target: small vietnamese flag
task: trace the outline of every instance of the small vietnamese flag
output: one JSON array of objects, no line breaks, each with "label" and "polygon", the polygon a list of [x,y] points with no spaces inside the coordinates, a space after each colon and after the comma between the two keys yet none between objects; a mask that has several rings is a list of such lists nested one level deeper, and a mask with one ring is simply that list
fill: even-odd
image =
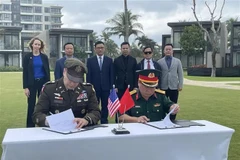
[{"label": "small vietnamese flag", "polygon": [[133,100],[129,92],[129,88],[127,88],[125,92],[120,101],[121,107],[120,105],[119,110],[120,114],[122,114],[129,110],[130,109],[135,105]]}]

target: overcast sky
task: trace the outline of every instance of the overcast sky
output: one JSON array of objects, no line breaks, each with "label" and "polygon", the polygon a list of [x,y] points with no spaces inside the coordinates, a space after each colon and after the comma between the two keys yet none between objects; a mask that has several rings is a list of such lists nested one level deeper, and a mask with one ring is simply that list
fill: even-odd
[{"label": "overcast sky", "polygon": [[[143,26],[143,31],[145,35],[161,44],[162,34],[171,34],[171,29],[167,25],[168,22],[177,22],[185,20],[188,21],[193,21],[195,20],[191,9],[192,5],[192,0],[128,0],[128,8],[133,12],[131,13],[140,15],[139,21]],[[122,12],[124,7],[124,0],[43,0],[44,3],[49,3],[51,4],[63,6],[62,12],[64,16],[62,18],[62,22],[65,24],[61,27],[70,28],[91,29],[100,34],[105,27],[107,27],[106,20],[110,19],[118,12]],[[232,17],[234,18],[239,17],[240,21],[240,0],[227,0],[224,8],[222,18],[222,22]],[[200,20],[210,20],[210,15],[207,8],[204,4],[204,0],[197,0],[197,13]],[[218,7],[215,12],[217,17],[219,16],[220,10],[223,0],[218,0]],[[118,44],[119,44],[123,41],[123,37],[119,39],[116,35],[116,37],[112,36],[111,38]],[[207,0],[208,4],[213,8],[215,0]],[[132,36],[131,41],[136,37]]]}]

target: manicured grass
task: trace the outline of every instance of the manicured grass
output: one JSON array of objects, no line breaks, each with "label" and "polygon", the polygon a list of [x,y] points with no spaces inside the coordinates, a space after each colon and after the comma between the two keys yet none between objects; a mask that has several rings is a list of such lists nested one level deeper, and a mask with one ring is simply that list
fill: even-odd
[{"label": "manicured grass", "polygon": [[184,78],[191,80],[202,81],[240,81],[240,77],[218,77],[202,76],[188,76],[186,71],[184,71]]},{"label": "manicured grass", "polygon": [[240,83],[226,83],[229,85],[235,85],[240,86]]},{"label": "manicured grass", "polygon": [[[202,87],[188,86],[184,86],[184,90],[180,92],[179,103],[181,107],[181,110],[178,116],[178,119],[203,120],[207,120],[235,129],[230,146],[229,155],[229,160],[239,160],[240,154],[240,124],[239,117],[240,113],[239,104],[239,90],[231,90],[210,88]],[[0,138],[1,142],[5,133],[8,128],[16,128],[25,127],[26,119],[26,113],[27,103],[26,98],[23,93],[22,84],[22,73],[0,73]],[[114,123],[114,118],[109,121]],[[0,150],[0,154],[3,152]]]}]

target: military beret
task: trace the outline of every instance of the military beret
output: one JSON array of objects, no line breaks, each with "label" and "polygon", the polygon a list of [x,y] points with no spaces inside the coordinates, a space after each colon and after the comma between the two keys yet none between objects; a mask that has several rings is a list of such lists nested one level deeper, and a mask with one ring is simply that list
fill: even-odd
[{"label": "military beret", "polygon": [[67,70],[67,75],[68,79],[76,83],[83,82],[84,73],[87,73],[87,70],[85,64],[79,60],[75,58],[67,58],[64,64],[64,68],[68,69]]},{"label": "military beret", "polygon": [[144,70],[140,70],[136,71],[138,75],[138,79],[144,86],[151,87],[156,87],[158,84],[159,79],[158,78],[160,74],[160,71],[159,70],[151,69],[146,69]]}]

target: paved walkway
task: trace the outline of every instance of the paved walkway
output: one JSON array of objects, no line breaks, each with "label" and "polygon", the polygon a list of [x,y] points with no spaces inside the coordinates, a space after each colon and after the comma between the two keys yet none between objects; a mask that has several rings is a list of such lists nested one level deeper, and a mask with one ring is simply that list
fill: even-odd
[{"label": "paved walkway", "polygon": [[227,89],[240,90],[240,85],[229,85],[235,83],[236,83],[240,84],[240,81],[228,81],[214,82],[198,81],[191,80],[187,79],[184,78],[184,84],[188,85],[199,86],[209,87],[216,88],[222,88]]}]

